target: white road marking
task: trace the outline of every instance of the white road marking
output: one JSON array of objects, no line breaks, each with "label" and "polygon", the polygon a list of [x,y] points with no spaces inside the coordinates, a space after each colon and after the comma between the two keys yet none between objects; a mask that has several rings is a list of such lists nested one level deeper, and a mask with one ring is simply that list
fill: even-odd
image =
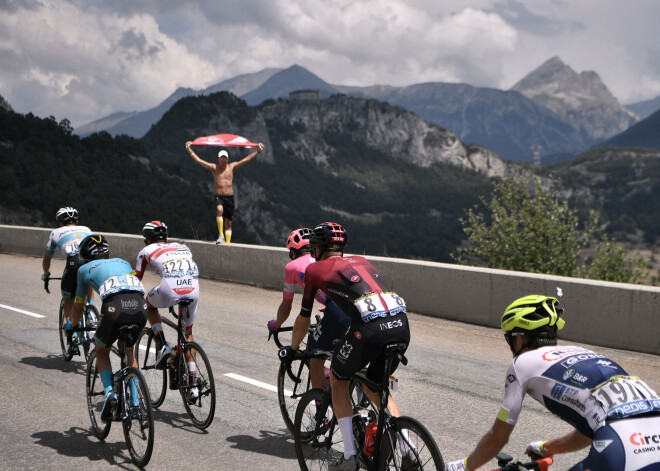
[{"label": "white road marking", "polygon": [[16,308],[2,304],[0,304],[0,308],[2,308],[13,311],[33,317],[38,318],[45,318],[46,316],[27,311]]},{"label": "white road marking", "polygon": [[[224,376],[256,386],[273,392],[277,392],[277,387],[269,384],[233,373],[225,373]],[[285,395],[291,395],[293,392],[285,389]]]}]

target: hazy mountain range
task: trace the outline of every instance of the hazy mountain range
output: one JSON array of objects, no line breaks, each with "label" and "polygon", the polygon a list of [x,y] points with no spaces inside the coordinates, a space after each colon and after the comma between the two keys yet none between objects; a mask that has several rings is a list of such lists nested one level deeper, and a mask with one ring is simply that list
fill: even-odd
[{"label": "hazy mountain range", "polygon": [[452,131],[463,141],[477,144],[492,150],[505,159],[544,162],[562,161],[623,131],[640,119],[638,115],[622,107],[607,89],[595,72],[576,73],[555,56],[530,73],[508,91],[470,86],[466,84],[434,83],[417,84],[405,87],[379,85],[368,87],[351,87],[329,84],[304,68],[295,65],[286,69],[267,69],[254,74],[246,74],[219,83],[204,90],[179,89],[155,108],[141,112],[117,113],[76,129],[76,133],[83,135],[103,130],[113,135],[124,134],[141,138],[156,121],[179,99],[185,96],[207,94],[222,90],[229,91],[242,98],[250,105],[257,105],[268,99],[286,98],[294,90],[317,90],[325,98],[337,93],[378,99],[408,109],[428,121]]}]

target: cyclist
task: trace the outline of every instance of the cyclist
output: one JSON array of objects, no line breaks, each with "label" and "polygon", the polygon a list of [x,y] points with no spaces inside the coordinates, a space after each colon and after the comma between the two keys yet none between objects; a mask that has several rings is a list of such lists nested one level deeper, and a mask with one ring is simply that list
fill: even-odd
[{"label": "cyclist", "polygon": [[[368,364],[367,376],[377,382],[381,382],[384,366],[383,348],[390,343],[409,343],[410,333],[404,300],[395,293],[387,290],[380,276],[375,269],[363,256],[344,256],[344,248],[347,242],[347,233],[339,223],[326,222],[315,226],[310,237],[312,254],[316,261],[308,266],[305,272],[305,282],[300,317],[310,317],[316,292],[321,289],[351,320],[350,328],[336,346],[331,362],[331,384],[333,408],[337,417],[344,445],[344,457],[328,468],[338,470],[352,470],[360,469],[353,438],[352,421],[352,410],[349,392],[349,381],[352,375]],[[387,407],[394,416],[400,416],[398,405],[391,396]],[[365,388],[368,396],[374,403],[379,404],[378,394]],[[399,362],[394,362],[391,373],[397,368]]]},{"label": "cyclist", "polygon": [[[60,250],[62,255],[67,259],[61,282],[61,290],[63,305],[63,311],[66,321],[70,320],[71,310],[76,289],[76,280],[78,268],[83,264],[78,254],[78,245],[83,238],[91,234],[91,230],[86,226],[78,225],[79,218],[77,209],[70,207],[62,207],[56,212],[56,217],[59,227],[50,233],[42,263],[43,273],[40,278],[44,281],[50,277],[50,271],[51,261],[56,249]],[[93,290],[89,288],[88,297],[92,303]]]},{"label": "cyclist", "polygon": [[[144,291],[140,281],[135,275],[130,263],[118,258],[109,258],[109,247],[104,235],[92,234],[82,240],[79,247],[80,258],[85,262],[79,269],[75,302],[72,311],[72,318],[65,328],[69,335],[78,324],[82,315],[86,290],[90,286],[98,292],[103,302],[101,310],[101,319],[95,335],[97,367],[106,393],[105,403],[101,413],[101,419],[105,422],[111,421],[117,402],[117,397],[113,390],[111,365],[109,355],[112,345],[119,337],[120,326],[136,324],[142,328],[146,323],[146,303],[144,299]],[[126,348],[126,357],[128,364],[138,368],[132,348]],[[130,382],[132,405],[137,405],[138,396],[136,384]],[[128,347],[132,347],[135,339],[129,339]]]},{"label": "cyclist", "polygon": [[540,295],[530,295],[518,299],[506,308],[502,317],[502,331],[514,357],[506,374],[504,399],[494,423],[467,458],[449,463],[447,470],[475,470],[493,458],[507,442],[521,412],[523,399],[526,392],[551,412],[574,427],[572,431],[558,438],[530,443],[526,452],[546,456],[575,451],[591,446],[586,459],[572,467],[570,471],[587,471],[660,470],[660,397],[639,378],[632,377],[618,364],[602,355],[581,347],[573,346],[557,346],[557,331],[562,329],[565,323],[560,317],[563,312],[556,298]]},{"label": "cyclist", "polygon": [[[136,275],[141,281],[148,266],[152,267],[161,278],[160,284],[150,290],[146,298],[148,309],[148,320],[156,336],[159,350],[156,361],[156,366],[160,368],[164,367],[171,354],[171,347],[166,342],[163,330],[161,317],[157,308],[168,308],[174,305],[184,298],[192,300],[185,321],[187,337],[189,341],[194,341],[192,330],[196,316],[199,295],[198,268],[192,257],[192,253],[186,245],[178,243],[168,243],[168,227],[163,221],[152,221],[145,224],[142,230],[146,246],[138,253],[136,265]],[[195,363],[191,361],[188,365],[190,375],[196,374]],[[188,393],[194,396],[188,399],[193,399],[197,391],[193,388]]]},{"label": "cyclist", "polygon": [[[276,332],[287,319],[291,311],[294,297],[295,285],[304,286],[305,269],[314,261],[311,255],[311,248],[309,241],[311,230],[307,228],[298,228],[291,232],[287,238],[286,243],[291,261],[285,266],[283,298],[277,310],[277,318],[272,320],[267,323],[269,331]],[[342,337],[350,325],[350,320],[322,291],[317,291],[315,298],[326,307],[323,310],[323,318],[309,339],[308,346],[311,350],[331,351],[334,347],[333,341]],[[295,321],[291,345],[283,349],[281,358],[289,360],[293,357],[309,328],[310,322],[310,316],[298,316]],[[324,389],[325,385],[324,359],[312,358],[310,362],[310,375],[312,388]]]}]

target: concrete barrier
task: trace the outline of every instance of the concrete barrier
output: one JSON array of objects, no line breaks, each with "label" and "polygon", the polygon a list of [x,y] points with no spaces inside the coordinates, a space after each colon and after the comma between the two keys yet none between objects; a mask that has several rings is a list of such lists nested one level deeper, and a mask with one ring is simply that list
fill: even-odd
[{"label": "concrete barrier", "polygon": [[[501,314],[505,307],[518,297],[530,294],[555,295],[558,286],[564,291],[561,303],[565,309],[566,326],[560,334],[562,339],[614,348],[618,348],[660,355],[660,288],[645,286],[470,267],[447,264],[368,256],[383,278],[386,285],[404,298],[410,311],[463,322],[499,328]],[[271,289],[282,289],[283,269],[288,260],[287,249],[239,244],[217,245],[207,242],[184,240],[192,251],[203,277],[226,281],[249,284]],[[42,256],[51,229],[0,225],[0,252]],[[144,245],[142,237],[122,234],[103,233],[108,237],[112,256],[121,257],[134,264],[137,253]]]}]

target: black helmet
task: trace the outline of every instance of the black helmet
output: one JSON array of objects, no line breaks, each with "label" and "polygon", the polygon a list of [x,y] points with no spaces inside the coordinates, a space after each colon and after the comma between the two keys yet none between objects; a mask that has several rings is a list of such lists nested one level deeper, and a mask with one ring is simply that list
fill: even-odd
[{"label": "black helmet", "polygon": [[64,224],[77,223],[79,218],[78,217],[78,212],[75,208],[71,207],[63,207],[57,210],[56,216],[56,220]]},{"label": "black helmet", "polygon": [[312,231],[310,238],[310,244],[320,248],[324,251],[327,250],[342,250],[345,246],[347,242],[347,234],[344,228],[340,224],[333,222],[325,222],[316,226]]},{"label": "black helmet", "polygon": [[105,237],[99,234],[93,234],[85,237],[81,242],[79,246],[79,254],[82,259],[87,261],[105,258],[109,255],[109,248],[108,243]]},{"label": "black helmet", "polygon": [[164,222],[160,221],[152,221],[147,223],[146,223],[142,230],[142,234],[146,239],[152,242],[160,240],[166,240],[168,236],[168,230],[167,226]]}]

